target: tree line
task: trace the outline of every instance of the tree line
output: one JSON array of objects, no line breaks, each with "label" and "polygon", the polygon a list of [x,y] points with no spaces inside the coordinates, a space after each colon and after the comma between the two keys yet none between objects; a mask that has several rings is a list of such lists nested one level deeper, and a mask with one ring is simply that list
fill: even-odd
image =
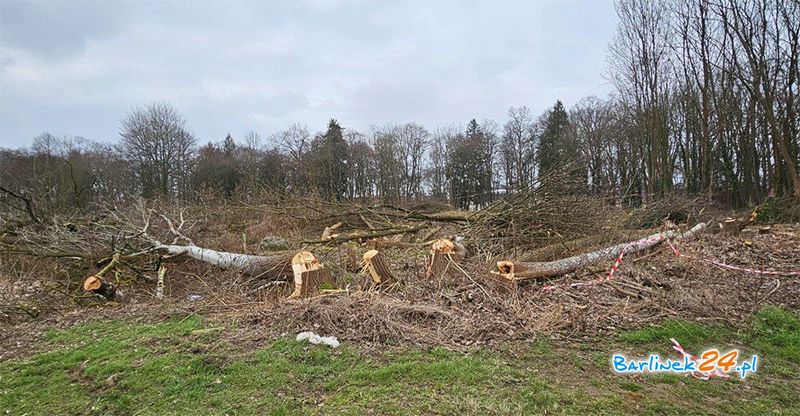
[{"label": "tree line", "polygon": [[608,52],[608,77],[615,90],[608,98],[586,97],[568,109],[559,101],[540,115],[523,106],[510,108],[502,125],[492,120],[469,120],[463,125],[431,130],[415,122],[373,127],[364,133],[351,129],[332,119],[322,131],[313,134],[306,126],[296,125],[263,139],[254,131],[236,140],[230,136],[201,145],[177,110],[164,102],[135,108],[124,118],[117,143],[97,143],[81,138],[56,137],[44,132],[27,149],[0,149],[0,198],[5,210],[44,211],[84,210],[95,202],[158,197],[192,200],[211,195],[227,198],[257,198],[264,193],[315,193],[330,199],[373,200],[394,204],[431,197],[466,209],[484,206],[502,194],[529,190],[568,165],[569,191],[606,197],[611,203],[634,206],[653,201],[676,189],[691,194],[708,193],[733,206],[755,205],[769,196],[788,196],[799,202],[800,105],[797,88],[800,83],[800,3],[789,0],[660,0],[648,1],[618,0],[615,5],[619,20],[617,30]]}]

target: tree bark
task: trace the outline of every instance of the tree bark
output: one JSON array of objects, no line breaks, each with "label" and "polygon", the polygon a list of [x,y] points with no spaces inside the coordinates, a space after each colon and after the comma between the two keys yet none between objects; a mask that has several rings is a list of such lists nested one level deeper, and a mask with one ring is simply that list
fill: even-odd
[{"label": "tree bark", "polygon": [[375,285],[385,285],[390,284],[395,281],[395,277],[392,274],[383,255],[377,250],[369,250],[364,254],[362,259],[364,271],[368,274]]},{"label": "tree bark", "polygon": [[271,256],[260,256],[218,251],[191,245],[186,246],[178,245],[162,245],[156,245],[156,249],[163,250],[172,255],[179,255],[184,254],[196,259],[219,267],[228,270],[238,270],[247,275],[260,277],[269,280],[278,280],[292,276],[291,261],[291,254],[278,254]]},{"label": "tree bark", "polygon": [[705,223],[701,223],[684,233],[671,230],[651,235],[636,241],[620,244],[601,250],[574,256],[559,260],[548,262],[525,262],[501,261],[497,263],[498,271],[492,272],[504,279],[517,282],[523,280],[535,279],[566,274],[600,261],[609,261],[615,259],[624,248],[626,253],[636,253],[655,246],[668,239],[681,238],[689,238],[707,227]]},{"label": "tree bark", "polygon": [[466,251],[462,245],[446,239],[439,239],[432,244],[430,252],[431,256],[428,262],[426,270],[426,278],[431,279],[440,279],[451,270],[451,263],[458,263],[465,257]]},{"label": "tree bark", "polygon": [[159,267],[157,277],[156,294],[156,298],[160,300],[163,299],[164,284],[165,280],[166,268],[162,263]]},{"label": "tree bark", "polygon": [[295,285],[292,293],[288,298],[307,298],[319,292],[323,284],[328,285],[332,288],[335,282],[330,271],[324,267],[312,253],[307,251],[300,251],[292,259],[292,267]]}]

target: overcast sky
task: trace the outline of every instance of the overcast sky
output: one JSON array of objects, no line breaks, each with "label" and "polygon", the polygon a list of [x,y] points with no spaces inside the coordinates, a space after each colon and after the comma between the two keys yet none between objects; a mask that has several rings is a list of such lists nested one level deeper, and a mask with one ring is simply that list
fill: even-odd
[{"label": "overcast sky", "polygon": [[345,128],[367,131],[371,125],[416,121],[431,129],[452,124],[465,125],[470,118],[491,118],[502,124],[509,106],[526,105],[538,114],[560,98],[569,107],[585,95],[605,96],[611,88],[604,79],[606,48],[616,26],[612,0],[494,1],[357,1],[187,2],[137,2],[77,1],[23,2],[0,0],[0,147],[26,146],[41,132],[107,141],[117,139],[121,120],[134,106],[165,100],[183,114],[190,129],[201,143],[221,140],[229,131],[237,140],[252,129],[265,138],[297,121],[313,131],[323,130],[329,117],[337,118]]}]

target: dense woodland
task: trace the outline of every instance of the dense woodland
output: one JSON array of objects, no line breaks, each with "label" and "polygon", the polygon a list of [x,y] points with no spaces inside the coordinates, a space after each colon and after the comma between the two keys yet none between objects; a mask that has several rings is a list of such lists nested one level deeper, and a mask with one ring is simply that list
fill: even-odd
[{"label": "dense woodland", "polygon": [[713,195],[720,201],[735,207],[757,204],[772,195],[800,201],[800,96],[800,2],[789,0],[675,0],[643,1],[621,0],[615,4],[619,20],[616,35],[609,46],[607,76],[615,91],[609,98],[586,97],[567,109],[559,100],[540,115],[526,106],[510,107],[505,120],[468,119],[461,126],[431,127],[412,122],[372,127],[368,132],[347,128],[347,120],[330,120],[327,126],[293,126],[278,133],[249,133],[244,137],[226,137],[216,141],[195,136],[177,109],[166,103],[145,104],[124,116],[118,138],[98,141],[43,133],[27,149],[0,149],[0,211],[23,213],[35,221],[50,213],[86,210],[96,202],[123,202],[129,199],[162,197],[196,200],[213,197],[252,199],[268,193],[314,193],[329,199],[371,200],[399,204],[428,196],[465,209],[484,206],[496,197],[537,187],[551,173],[568,167],[572,185],[563,192],[591,193],[618,205],[633,206],[649,203],[673,191]]}]

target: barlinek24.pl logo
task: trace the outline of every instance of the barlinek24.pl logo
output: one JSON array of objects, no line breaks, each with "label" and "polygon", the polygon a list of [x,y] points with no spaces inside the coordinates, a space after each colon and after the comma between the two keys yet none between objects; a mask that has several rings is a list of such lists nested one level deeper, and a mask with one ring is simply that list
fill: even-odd
[{"label": "barlinek24.pl logo", "polygon": [[737,360],[739,356],[739,350],[732,350],[722,354],[716,349],[708,349],[698,356],[694,356],[685,352],[677,341],[673,340],[674,347],[683,357],[678,360],[668,359],[664,360],[657,354],[651,354],[645,359],[630,359],[622,354],[613,354],[611,361],[612,367],[615,372],[623,374],[638,373],[661,373],[665,372],[689,374],[697,378],[707,379],[715,376],[727,378],[729,373],[734,370],[743,380],[751,373],[756,373],[758,366],[759,357],[754,355],[740,364]]}]

